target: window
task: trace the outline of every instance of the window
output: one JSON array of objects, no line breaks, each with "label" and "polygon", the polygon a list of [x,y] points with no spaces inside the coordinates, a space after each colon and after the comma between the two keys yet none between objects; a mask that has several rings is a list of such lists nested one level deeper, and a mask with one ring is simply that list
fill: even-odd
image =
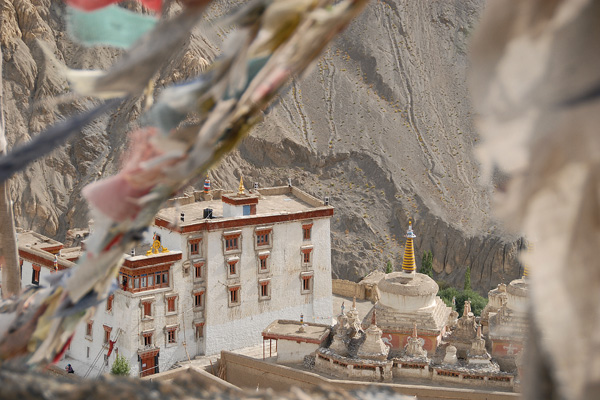
[{"label": "window", "polygon": [[87,358],[90,358],[90,347],[87,347]]},{"label": "window", "polygon": [[36,264],[32,265],[32,284],[39,285],[40,276],[40,272],[41,268],[39,265],[34,265]]},{"label": "window", "polygon": [[195,293],[194,294],[194,304],[195,308],[199,308],[203,307],[203,301],[204,291],[199,292]]},{"label": "window", "polygon": [[240,250],[241,240],[241,230],[236,231],[226,232],[223,235],[224,244],[225,252],[234,252]]},{"label": "window", "polygon": [[143,302],[142,303],[142,309],[143,311],[142,318],[148,318],[152,317],[152,302],[150,301],[145,301]]},{"label": "window", "polygon": [[240,276],[239,275],[239,271],[238,264],[239,258],[235,257],[237,258],[231,258],[227,260],[227,272],[228,278],[232,278]]},{"label": "window", "polygon": [[200,253],[200,243],[202,239],[201,238],[197,238],[195,239],[190,239],[188,242],[190,255],[199,255]]},{"label": "window", "polygon": [[270,242],[271,230],[265,230],[261,231],[257,231],[256,234],[256,245],[259,246],[269,246]]},{"label": "window", "polygon": [[198,263],[194,264],[194,275],[195,279],[202,279],[202,275],[203,275],[202,271],[204,264],[205,263]]},{"label": "window", "polygon": [[196,339],[202,339],[204,336],[204,323],[197,323],[195,324],[196,332]]},{"label": "window", "polygon": [[111,295],[109,295],[106,301],[106,311],[108,312],[112,312],[112,308],[113,304],[114,296],[112,293]]},{"label": "window", "polygon": [[234,306],[238,306],[240,303],[240,286],[234,286],[228,288],[229,292],[229,305],[230,307]]},{"label": "window", "polygon": [[87,321],[86,330],[86,336],[91,338],[92,337],[93,327],[93,321],[91,320],[89,321]]},{"label": "window", "polygon": [[229,251],[238,249],[238,237],[230,237],[225,239],[226,247],[226,251]]},{"label": "window", "polygon": [[270,281],[268,280],[261,280],[263,281],[259,281],[259,299],[261,300],[265,300],[270,298]]},{"label": "window", "polygon": [[177,296],[166,297],[167,305],[167,313],[172,313],[176,312],[177,300]]},{"label": "window", "polygon": [[312,260],[311,254],[313,249],[311,245],[310,247],[305,247],[301,248],[302,258],[302,264],[305,266],[307,266],[311,264],[311,258]]},{"label": "window", "polygon": [[303,294],[312,292],[313,284],[313,276],[312,274],[310,275],[302,275],[301,278],[301,293]]},{"label": "window", "polygon": [[312,240],[311,239],[311,233],[313,224],[305,224],[303,225],[302,226],[303,236],[303,240],[306,241]]},{"label": "window", "polygon": [[310,263],[310,252],[304,252],[303,255],[303,262],[307,264]]},{"label": "window", "polygon": [[112,327],[105,325],[104,326],[104,344],[109,344],[111,335]]},{"label": "window", "polygon": [[255,248],[271,248],[272,231],[272,227],[259,227],[255,228]]},{"label": "window", "polygon": [[262,251],[257,253],[258,259],[258,273],[261,274],[267,273],[271,271],[269,271],[270,263],[269,259],[270,255],[270,251]]},{"label": "window", "polygon": [[177,338],[176,334],[177,326],[173,326],[175,327],[167,327],[166,329],[167,339],[167,343],[169,344],[173,344],[177,342]]},{"label": "window", "polygon": [[148,347],[152,346],[153,342],[153,332],[143,332],[142,335],[143,346]]},{"label": "window", "polygon": [[169,269],[163,265],[158,267],[146,268],[140,271],[136,270],[131,272],[122,269],[120,272],[121,278],[121,289],[127,291],[135,293],[138,292],[160,288],[169,287]]},{"label": "window", "polygon": [[269,240],[270,234],[268,233],[259,233],[261,234],[257,234],[257,245],[260,246],[268,245],[269,244]]}]

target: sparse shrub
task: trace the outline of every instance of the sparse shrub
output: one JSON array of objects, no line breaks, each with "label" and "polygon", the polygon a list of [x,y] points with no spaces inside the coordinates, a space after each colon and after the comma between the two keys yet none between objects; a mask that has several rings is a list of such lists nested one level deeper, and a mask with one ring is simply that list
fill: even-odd
[{"label": "sparse shrub", "polygon": [[423,253],[422,262],[420,272],[421,273],[428,276],[433,278],[433,270],[432,268],[433,256],[431,251],[427,251]]},{"label": "sparse shrub", "polygon": [[388,274],[393,272],[393,266],[391,260],[388,260],[386,266],[385,273]]},{"label": "sparse shrub", "polygon": [[129,376],[130,374],[130,366],[128,361],[125,357],[121,355],[117,355],[116,359],[113,363],[111,369],[111,374],[121,376]]},{"label": "sparse shrub", "polygon": [[443,280],[439,280],[441,281],[436,281],[439,287],[440,292],[441,291],[447,288],[451,287],[449,283]]},{"label": "sparse shrub", "polygon": [[487,304],[488,299],[484,298],[476,292],[469,290],[462,290],[456,298],[456,306],[458,313],[462,316],[465,301],[470,300],[471,302],[471,309],[475,316],[479,316]]}]

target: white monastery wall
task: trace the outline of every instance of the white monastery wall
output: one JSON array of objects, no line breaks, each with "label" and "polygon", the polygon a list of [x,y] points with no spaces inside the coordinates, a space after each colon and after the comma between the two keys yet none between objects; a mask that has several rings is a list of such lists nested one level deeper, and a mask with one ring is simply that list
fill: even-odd
[{"label": "white monastery wall", "polygon": [[303,362],[305,356],[315,352],[319,348],[319,344],[291,341],[293,340],[277,340],[277,361],[280,363],[299,363]]}]

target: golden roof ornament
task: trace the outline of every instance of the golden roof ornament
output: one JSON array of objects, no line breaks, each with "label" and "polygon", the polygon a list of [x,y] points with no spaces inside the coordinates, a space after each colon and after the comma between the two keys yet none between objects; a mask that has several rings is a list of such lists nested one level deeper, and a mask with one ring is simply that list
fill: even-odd
[{"label": "golden roof ornament", "polygon": [[243,177],[241,175],[240,177],[240,181],[238,191],[238,195],[243,195],[244,193]]},{"label": "golden roof ornament", "polygon": [[409,227],[405,236],[407,238],[406,243],[402,267],[403,272],[408,273],[414,273],[416,270],[416,264],[414,254],[413,240],[416,236],[412,229],[412,222],[413,221],[409,220]]},{"label": "golden roof ornament", "polygon": [[153,254],[166,253],[170,251],[167,248],[162,246],[160,239],[155,235],[151,249],[146,252],[146,256],[149,256]]}]

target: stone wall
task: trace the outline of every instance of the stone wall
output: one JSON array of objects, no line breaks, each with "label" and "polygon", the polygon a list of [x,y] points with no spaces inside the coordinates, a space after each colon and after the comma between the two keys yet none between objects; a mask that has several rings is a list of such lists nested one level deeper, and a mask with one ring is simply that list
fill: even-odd
[{"label": "stone wall", "polygon": [[355,296],[359,300],[365,300],[365,289],[364,285],[347,280],[341,279],[332,279],[332,292],[337,295],[351,298]]},{"label": "stone wall", "polygon": [[473,400],[477,399],[498,400],[518,399],[521,395],[510,392],[500,392],[475,389],[459,388],[448,388],[419,385],[392,384],[328,379],[314,373],[303,371],[280,365],[273,364],[234,353],[223,351],[220,356],[225,370],[225,379],[230,383],[239,387],[256,389],[257,385],[261,389],[271,388],[276,391],[288,391],[291,386],[296,386],[304,390],[309,390],[324,386],[334,387],[348,391],[360,389],[369,386],[379,389],[390,389],[397,393],[412,396],[418,396],[419,400],[448,399],[456,399]]}]

